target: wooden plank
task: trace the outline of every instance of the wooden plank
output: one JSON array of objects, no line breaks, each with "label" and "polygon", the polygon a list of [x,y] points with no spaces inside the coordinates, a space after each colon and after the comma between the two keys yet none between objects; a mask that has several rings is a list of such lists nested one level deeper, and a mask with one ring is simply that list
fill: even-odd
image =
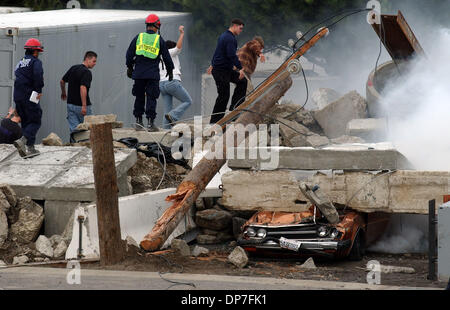
[{"label": "wooden plank", "polygon": [[121,261],[123,257],[123,250],[121,237],[118,202],[118,189],[113,146],[112,139],[112,127],[111,123],[105,123],[101,124],[92,124],[90,138],[92,148],[93,168],[97,203],[98,233],[99,237],[100,259],[101,265],[110,265],[115,264]]}]

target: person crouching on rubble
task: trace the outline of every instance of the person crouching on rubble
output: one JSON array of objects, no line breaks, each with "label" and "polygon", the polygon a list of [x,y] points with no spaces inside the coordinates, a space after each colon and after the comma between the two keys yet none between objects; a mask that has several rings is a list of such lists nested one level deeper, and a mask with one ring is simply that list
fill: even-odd
[{"label": "person crouching on rubble", "polygon": [[21,119],[16,110],[11,107],[8,112],[7,116],[2,119],[0,126],[0,144],[13,144],[14,142],[22,137],[22,129],[20,125]]},{"label": "person crouching on rubble", "polygon": [[252,40],[248,42],[238,50],[238,57],[243,69],[245,77],[247,80],[247,94],[255,88],[251,82],[251,77],[255,70],[257,65],[258,57],[263,64],[265,61],[265,57],[262,52],[264,47],[264,42],[261,36],[255,36]]}]

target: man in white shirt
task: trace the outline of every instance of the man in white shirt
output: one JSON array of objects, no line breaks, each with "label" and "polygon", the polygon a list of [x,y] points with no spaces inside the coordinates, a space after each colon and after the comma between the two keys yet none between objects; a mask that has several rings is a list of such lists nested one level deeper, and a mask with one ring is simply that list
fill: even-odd
[{"label": "man in white shirt", "polygon": [[[166,44],[175,67],[173,71],[173,80],[169,81],[166,75],[165,67],[160,63],[160,82],[159,84],[160,92],[164,105],[164,112],[165,116],[163,120],[163,128],[170,129],[176,121],[180,120],[183,114],[189,107],[192,103],[192,98],[181,83],[181,70],[179,58],[178,56],[181,52],[184,36],[184,26],[180,25],[179,28],[180,35],[177,43],[176,43],[167,39]],[[175,108],[173,107],[173,96],[182,103]]]}]

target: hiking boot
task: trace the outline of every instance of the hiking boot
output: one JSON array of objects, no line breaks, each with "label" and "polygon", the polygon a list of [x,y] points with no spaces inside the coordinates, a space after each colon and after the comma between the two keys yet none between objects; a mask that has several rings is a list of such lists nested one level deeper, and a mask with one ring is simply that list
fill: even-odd
[{"label": "hiking boot", "polygon": [[25,145],[26,145],[26,139],[23,135],[21,138],[13,142],[13,144],[16,148],[17,149],[20,156],[23,157],[27,156]]},{"label": "hiking boot", "polygon": [[159,131],[159,129],[154,123],[154,119],[149,119],[149,118],[147,119],[148,123],[147,130],[150,132],[155,132]]},{"label": "hiking boot", "polygon": [[176,121],[170,114],[165,114],[165,117],[167,121],[168,121],[170,126],[173,127],[175,125]]},{"label": "hiking boot", "polygon": [[136,119],[135,130],[140,131],[146,130],[145,129],[142,119],[142,116],[138,117],[136,117]]},{"label": "hiking boot", "polygon": [[40,152],[39,151],[35,149],[34,145],[27,145],[27,156],[35,156],[40,154]]}]

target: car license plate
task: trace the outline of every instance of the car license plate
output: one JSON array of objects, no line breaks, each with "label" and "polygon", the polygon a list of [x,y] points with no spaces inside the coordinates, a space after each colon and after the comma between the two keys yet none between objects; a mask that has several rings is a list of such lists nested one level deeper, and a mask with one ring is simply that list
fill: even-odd
[{"label": "car license plate", "polygon": [[283,237],[281,237],[279,241],[280,247],[294,251],[298,251],[301,246],[302,243],[299,241],[287,239]]}]

